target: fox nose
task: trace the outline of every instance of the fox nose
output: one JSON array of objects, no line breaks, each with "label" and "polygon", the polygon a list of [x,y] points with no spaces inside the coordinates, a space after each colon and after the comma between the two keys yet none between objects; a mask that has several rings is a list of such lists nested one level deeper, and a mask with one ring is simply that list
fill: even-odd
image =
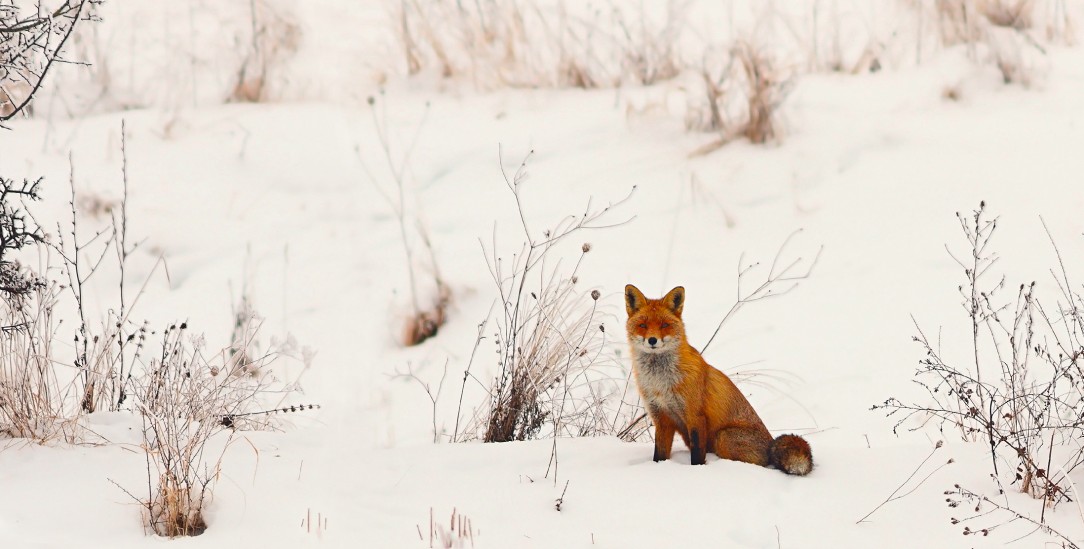
[{"label": "fox nose", "polygon": [[658,343],[658,339],[654,337],[649,337],[648,340],[649,345],[654,346]]}]

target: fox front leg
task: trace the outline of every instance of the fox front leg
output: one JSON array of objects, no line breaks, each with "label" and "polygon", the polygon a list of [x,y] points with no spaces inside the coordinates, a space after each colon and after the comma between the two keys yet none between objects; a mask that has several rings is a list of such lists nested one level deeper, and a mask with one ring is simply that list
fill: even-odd
[{"label": "fox front leg", "polygon": [[673,422],[663,414],[658,414],[654,417],[655,429],[655,443],[654,448],[653,461],[657,462],[666,460],[670,458],[672,446],[676,428]]},{"label": "fox front leg", "polygon": [[701,416],[693,418],[689,421],[689,445],[691,453],[691,465],[702,465],[706,464],[707,444],[707,424],[706,417]]}]

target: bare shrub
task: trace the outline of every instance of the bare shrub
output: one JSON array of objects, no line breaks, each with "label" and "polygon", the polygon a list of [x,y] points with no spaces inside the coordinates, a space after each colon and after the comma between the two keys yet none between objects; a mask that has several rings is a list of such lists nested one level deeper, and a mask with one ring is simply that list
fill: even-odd
[{"label": "bare shrub", "polygon": [[557,257],[561,244],[577,233],[614,226],[602,223],[612,210],[628,198],[596,209],[589,201],[582,214],[568,216],[551,228],[538,233],[531,230],[524,208],[523,187],[527,176],[525,159],[511,177],[505,174],[505,182],[513,197],[525,240],[509,262],[498,252],[495,238],[486,254],[487,263],[498,294],[499,310],[496,314],[494,338],[498,360],[498,370],[489,392],[491,401],[481,416],[467,428],[466,433],[478,433],[486,443],[533,439],[542,436],[587,436],[610,431],[611,419],[603,411],[602,402],[617,388],[611,378],[601,374],[607,339],[598,304],[601,292],[580,290],[578,269],[591,249],[590,243],[581,244],[574,267],[563,272]]},{"label": "bare shrub", "polygon": [[702,100],[691,99],[685,117],[687,129],[719,133],[719,138],[695,151],[693,155],[707,154],[735,139],[744,137],[756,145],[779,140],[782,134],[778,111],[793,86],[793,71],[782,68],[771,53],[748,42],[737,42],[726,54],[710,57],[701,71],[704,95]]},{"label": "bare shrub", "polygon": [[1025,87],[1031,87],[1042,73],[1041,62],[1045,55],[1045,51],[1035,43],[1021,38],[1018,32],[1012,29],[996,27],[989,29],[985,40],[991,62],[998,70],[1005,85],[1016,84]]},{"label": "bare shrub", "polygon": [[[40,200],[38,192],[41,181],[16,183],[0,178],[0,234],[0,317],[3,321],[0,343],[4,349],[0,374],[0,429],[11,435],[44,442],[58,436],[73,442],[78,436],[78,422],[81,412],[95,410],[103,395],[97,391],[107,377],[112,377],[112,388],[117,389],[117,376],[102,375],[102,364],[115,364],[114,331],[106,337],[93,336],[92,352],[84,326],[76,336],[76,347],[82,343],[83,353],[78,355],[72,373],[79,372],[81,379],[58,372],[59,359],[55,354],[53,344],[59,324],[54,318],[54,309],[63,294],[73,295],[82,311],[82,287],[48,285],[45,279],[21,265],[12,255],[27,246],[37,247],[46,256],[55,249],[65,260],[65,271],[75,280],[85,282],[91,274],[79,268],[83,263],[77,256],[86,249],[77,247],[70,255],[65,255],[63,238],[58,245],[51,242],[18,200]],[[104,245],[99,256],[104,257],[113,242],[111,238]],[[109,395],[111,401],[117,397],[115,392]]]},{"label": "bare shrub", "polygon": [[175,537],[201,535],[208,527],[205,507],[221,474],[222,459],[240,431],[274,428],[273,415],[320,408],[314,404],[282,404],[285,397],[300,389],[297,378],[290,380],[271,375],[271,365],[283,357],[303,360],[307,369],[312,359],[312,352],[304,348],[299,354],[291,337],[284,342],[272,342],[268,350],[255,356],[237,349],[259,349],[255,331],[243,330],[229,346],[207,354],[204,336],[190,334],[187,323],[170,325],[162,333],[160,350],[129,379],[130,408],[140,415],[147,475],[147,494],[144,499],[117,485],[140,503],[145,526],[158,536]]},{"label": "bare shrub", "polygon": [[[81,408],[88,413],[103,410],[116,411],[122,408],[128,396],[127,387],[147,337],[148,327],[146,323],[134,322],[131,317],[133,305],[139,300],[147,283],[164,262],[161,258],[155,263],[139,291],[128,302],[127,267],[129,258],[139,247],[140,242],[130,243],[128,233],[127,199],[128,193],[128,160],[126,142],[126,123],[121,123],[121,169],[122,197],[101,214],[109,213],[109,223],[99,227],[89,236],[80,227],[79,204],[83,195],[77,191],[74,161],[69,157],[70,172],[69,176],[71,225],[66,237],[58,224],[56,242],[51,243],[51,249],[62,259],[68,282],[67,291],[74,300],[78,319],[77,331],[74,338],[75,348],[74,366],[80,375],[82,385]],[[91,280],[111,254],[118,270],[115,307],[110,308],[99,325],[91,322],[85,297]]]},{"label": "bare shrub", "polygon": [[[409,163],[420,133],[421,125],[416,130],[414,140],[404,146],[404,151],[397,158],[387,124],[386,102],[381,99],[378,112],[377,99],[371,96],[368,102],[371,108],[372,119],[382,150],[382,168],[380,172],[370,170],[360,149],[358,155],[366,175],[396,216],[405,256],[411,303],[411,312],[404,325],[400,341],[404,345],[411,346],[416,345],[435,335],[447,320],[447,313],[452,301],[452,292],[441,274],[432,241],[420,214],[408,212],[407,191],[414,191],[410,179]],[[417,253],[418,239],[427,254],[431,285],[431,296],[426,302],[420,297]]]},{"label": "bare shrub", "polygon": [[[200,535],[208,526],[202,511],[220,471],[222,457],[235,436],[236,423],[225,418],[239,417],[257,406],[256,397],[264,387],[247,376],[231,375],[227,364],[213,365],[204,355],[202,338],[189,338],[185,323],[164,330],[160,355],[151,359],[145,374],[133,382],[135,405],[143,423],[144,450],[148,469],[148,498],[142,501],[147,526],[158,535],[172,537]],[[219,433],[226,433],[222,446],[209,447],[209,441]],[[152,469],[157,478],[150,478]]]},{"label": "bare shrub", "polygon": [[[596,401],[585,401],[586,407],[575,403],[565,407],[568,391],[600,357],[606,338],[596,312],[596,300],[591,300],[591,308],[586,308],[585,295],[577,290],[573,281],[577,274],[574,270],[571,275],[551,278],[550,284],[542,284],[521,299],[516,296],[512,286],[502,299],[508,299],[514,311],[507,324],[497,323],[496,341],[501,352],[501,368],[493,392],[493,402],[483,441],[489,442],[535,439],[546,423],[552,421],[557,433],[585,436],[595,423],[590,421]],[[573,428],[572,433],[559,433],[564,428]],[[529,319],[516,324],[520,316]]]},{"label": "bare shrub", "polygon": [[300,44],[301,31],[297,23],[282,13],[266,0],[249,0],[249,5],[251,28],[251,42],[250,47],[242,61],[236,78],[237,82],[228,100],[235,102],[262,102],[270,99],[271,82],[276,77],[275,72],[282,70],[285,60],[296,52]]},{"label": "bare shrub", "polygon": [[[944,45],[967,44],[981,41],[991,26],[1012,29],[1018,31],[1025,31],[1036,27],[1035,9],[1037,4],[1036,0],[935,0],[935,11],[942,41]],[[1059,16],[1053,15],[1050,19],[1042,22],[1052,25]]]},{"label": "bare shrub", "polygon": [[773,59],[766,51],[754,47],[747,43],[740,43],[735,47],[734,54],[740,62],[745,78],[747,107],[747,118],[740,133],[752,143],[759,144],[776,139],[779,134],[776,111],[789,91],[789,79],[781,74]]},{"label": "bare shrub", "polygon": [[614,9],[614,23],[618,30],[617,38],[627,77],[637,84],[650,85],[676,77],[685,67],[678,48],[678,39],[685,25],[685,6],[674,0],[667,3],[665,21],[658,25],[652,24],[652,19],[645,11],[643,3],[639,7],[639,12],[630,17],[623,10]]},{"label": "bare shrub", "polygon": [[729,58],[726,66],[715,77],[707,66],[700,73],[704,87],[704,102],[690,102],[685,115],[685,125],[687,130],[718,132],[724,135],[729,132],[732,124],[730,114],[727,108],[731,94],[729,92],[732,85],[729,78],[729,74],[733,66],[733,58]]},{"label": "bare shrub", "polygon": [[[66,240],[58,224],[57,242],[50,241],[16,199],[37,200],[38,182],[18,184],[0,178],[0,382],[0,433],[44,442],[58,435],[71,442],[78,436],[78,421],[84,414],[102,410],[135,410],[142,418],[148,497],[139,499],[146,526],[157,534],[169,537],[199,535],[208,527],[203,508],[220,474],[222,457],[240,429],[268,427],[271,414],[313,409],[316,405],[281,405],[286,395],[300,388],[296,380],[282,380],[270,375],[267,365],[283,355],[301,359],[307,368],[314,354],[291,339],[271,343],[265,352],[253,340],[256,333],[245,324],[228,348],[207,356],[202,336],[189,337],[186,324],[170,326],[163,334],[160,353],[144,363],[144,348],[150,332],[146,323],[136,328],[128,318],[143,289],[130,302],[125,287],[125,264],[139,243],[129,244],[127,226],[127,157],[122,126],[124,199],[108,210],[111,223],[87,237],[79,228],[74,167],[70,179],[72,224]],[[90,279],[110,254],[115,255],[119,272],[118,297],[98,332],[91,328],[84,299]],[[58,296],[70,293],[78,312],[71,377],[67,380],[58,373],[66,363],[55,356],[53,343],[58,329],[53,314]],[[15,261],[9,254],[31,244],[61,256],[69,283],[65,288],[50,284]],[[246,299],[242,315],[254,318]],[[268,409],[267,400],[278,396],[278,404]],[[148,277],[163,263],[158,260]]]},{"label": "bare shrub", "polygon": [[39,191],[41,180],[17,182],[0,177],[0,434],[43,442],[59,437],[72,442],[78,435],[78,409],[72,409],[70,395],[75,389],[69,380],[58,376],[54,364],[54,340],[58,325],[53,313],[60,289],[19,262],[15,256],[27,248],[47,251],[46,235],[26,210],[26,201],[40,200]]},{"label": "bare shrub", "polygon": [[72,393],[77,390],[70,378],[65,379],[57,375],[54,352],[57,323],[53,313],[59,289],[52,285],[36,288],[17,302],[7,299],[0,299],[0,316],[6,324],[0,331],[0,433],[11,437],[28,439],[43,443],[57,438],[69,442],[77,440],[79,433],[79,409],[73,402]]},{"label": "bare shrub", "polygon": [[[290,353],[288,345],[280,345],[248,363],[239,362],[232,346],[207,355],[203,336],[190,335],[186,322],[169,326],[163,333],[160,351],[132,381],[135,411],[139,412],[143,425],[143,445],[148,473],[147,499],[137,498],[143,507],[145,523],[156,535],[171,537],[199,535],[209,526],[203,511],[220,473],[223,456],[241,430],[264,429],[274,426],[269,418],[276,414],[316,409],[318,405],[281,405],[282,397],[272,408],[267,401],[290,393],[297,387],[268,373],[270,365]],[[252,341],[242,343],[251,348]]]},{"label": "bare shrub", "polygon": [[[1005,482],[1043,502],[1043,512],[1037,522],[1045,524],[1045,510],[1070,499],[1071,473],[1084,463],[1084,447],[1078,442],[1084,433],[1084,398],[1078,382],[1084,377],[1084,299],[1065,269],[1056,246],[1057,265],[1051,271],[1060,294],[1051,302],[1041,300],[1034,282],[1010,285],[992,269],[999,258],[991,246],[999,218],[990,218],[983,203],[969,215],[957,214],[968,245],[967,256],[952,255],[966,276],[959,289],[969,321],[971,355],[964,361],[942,356],[940,342],[931,340],[920,327],[914,339],[923,350],[915,380],[928,396],[928,401],[908,403],[892,397],[874,408],[898,417],[894,430],[914,419],[913,431],[933,423],[942,431],[947,427],[969,441],[981,441],[990,447],[991,475],[1000,490]],[[1015,296],[1002,297],[1007,288]]]}]

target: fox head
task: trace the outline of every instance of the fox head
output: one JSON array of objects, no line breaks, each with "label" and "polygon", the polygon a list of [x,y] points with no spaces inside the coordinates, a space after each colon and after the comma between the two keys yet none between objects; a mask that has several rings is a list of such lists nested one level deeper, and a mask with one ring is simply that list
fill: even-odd
[{"label": "fox head", "polygon": [[626,325],[629,342],[633,350],[650,353],[670,352],[678,348],[684,338],[684,326],[681,318],[685,297],[684,288],[679,286],[674,288],[661,299],[647,299],[641,291],[629,283],[625,288],[625,297],[626,309],[629,317]]}]

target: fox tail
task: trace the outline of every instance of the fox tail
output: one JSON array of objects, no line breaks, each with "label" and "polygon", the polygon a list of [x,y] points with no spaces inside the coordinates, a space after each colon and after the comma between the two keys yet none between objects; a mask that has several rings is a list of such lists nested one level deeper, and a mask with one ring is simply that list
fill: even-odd
[{"label": "fox tail", "polygon": [[770,464],[788,474],[801,476],[809,473],[813,467],[813,461],[810,447],[807,441],[798,435],[790,434],[784,434],[774,438],[769,447],[769,460]]}]

